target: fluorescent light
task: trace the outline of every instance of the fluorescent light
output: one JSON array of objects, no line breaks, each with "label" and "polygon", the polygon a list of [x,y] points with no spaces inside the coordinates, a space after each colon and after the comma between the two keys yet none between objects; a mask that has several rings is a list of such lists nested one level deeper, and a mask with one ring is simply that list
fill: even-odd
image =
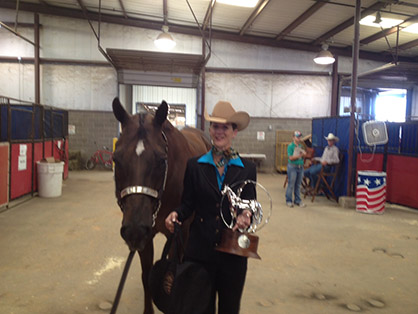
[{"label": "fluorescent light", "polygon": [[418,34],[418,23],[415,23],[403,29],[402,30],[402,31]]},{"label": "fluorescent light", "polygon": [[376,17],[377,16],[371,15],[370,15],[360,20],[360,24],[363,25],[374,27],[390,28],[400,24],[404,21],[399,19],[394,19],[381,17],[381,22],[379,23],[375,23]]},{"label": "fluorescent light", "polygon": [[217,0],[217,3],[220,3],[230,5],[245,7],[255,7],[259,1],[260,0]]}]

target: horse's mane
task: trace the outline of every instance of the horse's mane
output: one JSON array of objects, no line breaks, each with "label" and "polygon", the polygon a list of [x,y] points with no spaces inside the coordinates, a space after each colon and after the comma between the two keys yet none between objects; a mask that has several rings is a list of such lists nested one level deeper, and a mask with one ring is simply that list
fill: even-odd
[{"label": "horse's mane", "polygon": [[163,130],[167,135],[170,134],[177,137],[182,138],[189,147],[191,151],[198,151],[203,149],[208,152],[211,147],[210,142],[206,135],[202,130],[195,128],[187,126],[180,130],[173,126],[169,120],[166,120],[163,125]]}]

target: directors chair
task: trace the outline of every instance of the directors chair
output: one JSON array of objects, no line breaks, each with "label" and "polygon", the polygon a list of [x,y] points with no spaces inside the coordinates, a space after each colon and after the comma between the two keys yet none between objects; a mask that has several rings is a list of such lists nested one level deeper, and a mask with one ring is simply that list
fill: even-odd
[{"label": "directors chair", "polygon": [[313,202],[318,194],[323,193],[329,200],[331,196],[338,203],[338,199],[333,191],[336,180],[340,173],[341,168],[342,170],[344,159],[344,154],[340,152],[339,155],[339,163],[333,164],[329,164],[330,168],[327,172],[323,166],[318,175],[318,179],[315,186],[313,188],[308,184],[305,190],[304,197],[308,195],[312,197],[311,201]]}]

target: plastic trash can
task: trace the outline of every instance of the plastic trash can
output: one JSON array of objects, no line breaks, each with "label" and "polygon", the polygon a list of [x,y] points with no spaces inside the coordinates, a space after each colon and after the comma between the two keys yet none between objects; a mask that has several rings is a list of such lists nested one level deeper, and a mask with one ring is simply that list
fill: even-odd
[{"label": "plastic trash can", "polygon": [[356,192],[356,210],[357,212],[373,214],[383,214],[385,209],[386,195],[386,172],[370,171],[358,171],[357,187]]},{"label": "plastic trash can", "polygon": [[37,164],[38,193],[40,197],[44,197],[48,198],[61,196],[62,192],[62,183],[64,162],[54,162],[38,161]]}]

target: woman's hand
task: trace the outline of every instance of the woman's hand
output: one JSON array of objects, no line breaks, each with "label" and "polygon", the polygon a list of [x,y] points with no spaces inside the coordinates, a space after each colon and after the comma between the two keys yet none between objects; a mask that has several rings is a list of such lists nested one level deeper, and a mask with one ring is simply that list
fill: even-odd
[{"label": "woman's hand", "polygon": [[165,220],[165,225],[168,230],[172,233],[174,233],[174,223],[179,223],[177,224],[181,225],[181,222],[178,221],[178,213],[174,211],[170,213]]},{"label": "woman's hand", "polygon": [[249,227],[251,223],[251,218],[252,214],[249,210],[245,210],[239,215],[238,215],[236,223],[232,230],[234,231],[238,229],[244,230],[248,228]]}]

